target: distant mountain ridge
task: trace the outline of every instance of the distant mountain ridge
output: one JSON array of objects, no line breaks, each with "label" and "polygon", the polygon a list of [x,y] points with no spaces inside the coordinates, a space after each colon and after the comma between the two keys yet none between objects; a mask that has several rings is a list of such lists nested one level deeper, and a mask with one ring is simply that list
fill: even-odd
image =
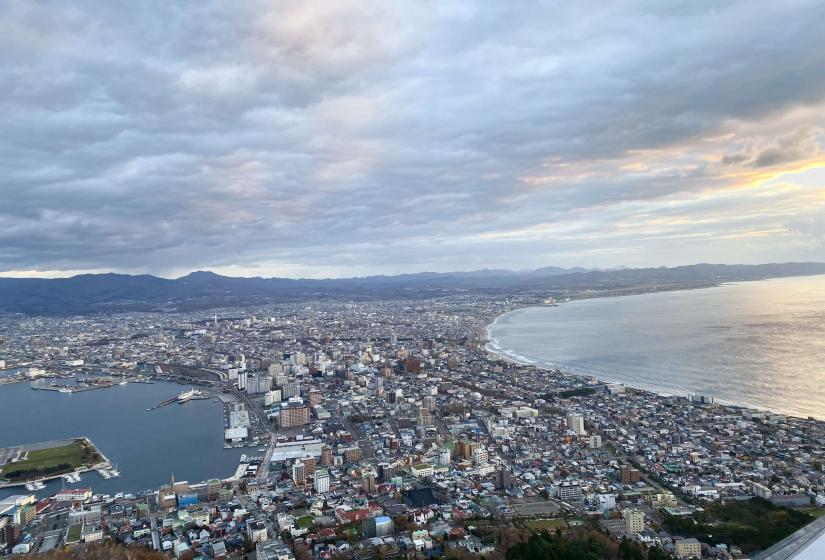
[{"label": "distant mountain ridge", "polygon": [[19,278],[0,278],[0,312],[42,315],[58,315],[145,310],[191,309],[313,299],[426,298],[461,293],[540,295],[563,294],[579,297],[658,290],[710,286],[719,283],[804,275],[825,274],[825,263],[804,262],[755,265],[738,265],[700,264],[668,268],[591,270],[580,268],[543,267],[539,269],[514,271],[499,269],[441,273],[425,273],[333,279],[245,278],[223,276],[209,271],[197,271],[175,279],[165,279],[150,275],[88,274],[55,279]]}]

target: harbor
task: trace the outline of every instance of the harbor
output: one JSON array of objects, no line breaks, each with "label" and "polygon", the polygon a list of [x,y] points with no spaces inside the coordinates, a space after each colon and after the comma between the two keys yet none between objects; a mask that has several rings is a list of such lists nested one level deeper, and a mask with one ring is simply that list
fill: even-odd
[{"label": "harbor", "polygon": [[[47,487],[33,492],[38,495],[53,493],[62,487],[91,486],[101,493],[136,492],[155,487],[159,480],[165,480],[173,473],[186,473],[193,479],[206,479],[216,476],[230,476],[235,472],[242,450],[226,449],[222,446],[223,420],[221,404],[207,399],[193,399],[181,406],[166,406],[148,413],[146,409],[190,387],[161,380],[150,383],[130,383],[126,386],[116,385],[104,391],[86,391],[69,395],[48,391],[33,391],[24,383],[3,386],[0,390],[0,409],[12,417],[30,419],[26,422],[19,422],[15,433],[0,433],[0,446],[8,447],[30,441],[69,438],[82,432],[101,449],[120,475],[107,478],[99,472],[81,472],[82,482],[71,482],[60,476],[43,482]],[[0,498],[23,491],[21,487],[0,489]],[[31,415],[32,410],[38,410],[36,417]]]}]

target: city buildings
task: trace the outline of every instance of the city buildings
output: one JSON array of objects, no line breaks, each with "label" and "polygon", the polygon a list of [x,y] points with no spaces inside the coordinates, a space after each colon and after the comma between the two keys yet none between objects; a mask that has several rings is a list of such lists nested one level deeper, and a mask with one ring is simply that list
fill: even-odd
[{"label": "city buildings", "polygon": [[629,509],[622,512],[622,514],[625,524],[625,530],[628,535],[636,535],[645,530],[645,513],[637,509]]},{"label": "city buildings", "polygon": [[321,468],[316,470],[314,477],[314,489],[316,493],[321,494],[327,494],[330,490],[330,475],[328,470],[324,468]]},{"label": "city buildings", "polygon": [[[252,314],[228,309],[216,324],[212,313],[103,316],[83,325],[69,320],[7,319],[0,352],[12,364],[29,362],[49,375],[70,360],[82,360],[85,367],[131,376],[172,377],[170,363],[212,376],[199,387],[224,409],[225,435],[216,434],[215,445],[243,446],[244,459],[237,469],[195,485],[179,481],[128,498],[96,495],[94,474],[82,481],[93,488],[22,503],[0,502],[0,526],[8,550],[23,543],[37,549],[66,546],[70,525],[72,542],[107,540],[196,553],[208,558],[237,552],[246,538],[262,539],[256,546],[268,558],[289,558],[291,546],[316,558],[381,553],[412,555],[449,546],[475,553],[487,546],[470,538],[459,520],[484,519],[484,525],[508,527],[514,518],[602,524],[617,541],[625,537],[643,546],[657,544],[674,556],[691,542],[685,535],[669,534],[663,520],[669,515],[690,517],[698,506],[722,500],[742,501],[755,496],[779,504],[825,505],[822,459],[825,454],[825,426],[822,422],[673,396],[661,396],[579,375],[509,363],[483,349],[484,321],[525,302],[455,296],[422,304],[417,301],[326,302],[277,306]],[[344,526],[377,535],[352,544],[342,535]],[[63,530],[46,540],[35,527],[52,519]],[[723,559],[739,542],[724,552],[714,543],[697,543]],[[275,388],[256,393],[258,379],[270,379]],[[276,538],[289,531],[291,545]],[[406,521],[388,525],[384,518]]]}]

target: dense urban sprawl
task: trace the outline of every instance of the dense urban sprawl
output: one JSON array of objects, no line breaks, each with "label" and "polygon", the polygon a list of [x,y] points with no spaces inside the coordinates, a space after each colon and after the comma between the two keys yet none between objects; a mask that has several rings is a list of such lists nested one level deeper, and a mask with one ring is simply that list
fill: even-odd
[{"label": "dense urban sprawl", "polygon": [[[61,391],[98,390],[121,380],[175,379],[198,389],[180,399],[218,396],[227,412],[223,446],[250,448],[235,473],[218,473],[208,481],[173,480],[139,494],[98,495],[93,488],[68,488],[41,500],[29,491],[0,501],[0,548],[10,553],[35,553],[109,540],[133,547],[147,547],[180,558],[225,558],[254,553],[261,559],[316,558],[501,557],[523,558],[531,536],[544,530],[577,538],[604,538],[597,544],[628,558],[747,558],[805,524],[825,505],[822,464],[825,447],[825,423],[716,403],[710,395],[662,396],[568,371],[541,369],[511,362],[485,349],[486,325],[500,314],[538,301],[475,296],[349,303],[333,301],[184,313],[142,313],[61,318],[5,316],[0,327],[0,368],[16,368],[1,381]],[[740,518],[753,514],[751,532],[725,526],[725,508],[741,508]],[[14,462],[13,452],[3,454],[0,464]]]}]

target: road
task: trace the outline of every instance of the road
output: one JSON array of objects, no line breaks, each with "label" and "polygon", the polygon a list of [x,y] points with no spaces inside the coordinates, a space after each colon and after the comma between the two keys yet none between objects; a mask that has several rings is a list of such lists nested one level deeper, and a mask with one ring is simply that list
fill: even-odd
[{"label": "road", "polygon": [[273,434],[266,453],[257,474],[258,474],[257,479],[260,485],[267,481],[269,474],[269,468],[272,456],[275,450],[276,443],[276,439]]}]

